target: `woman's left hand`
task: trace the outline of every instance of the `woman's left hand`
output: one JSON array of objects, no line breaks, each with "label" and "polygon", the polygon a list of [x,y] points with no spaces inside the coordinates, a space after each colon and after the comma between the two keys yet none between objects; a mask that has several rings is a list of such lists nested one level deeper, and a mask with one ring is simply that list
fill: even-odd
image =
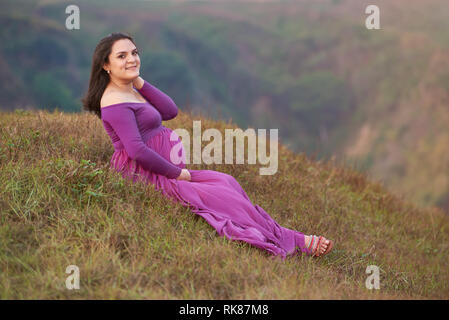
[{"label": "woman's left hand", "polygon": [[137,77],[133,80],[133,85],[135,88],[140,90],[143,86],[144,82],[144,80],[139,76]]}]

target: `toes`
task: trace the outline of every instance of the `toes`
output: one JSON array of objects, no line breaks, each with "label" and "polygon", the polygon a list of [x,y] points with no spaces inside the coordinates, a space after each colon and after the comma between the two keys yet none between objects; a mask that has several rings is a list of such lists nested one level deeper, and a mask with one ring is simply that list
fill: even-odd
[{"label": "toes", "polygon": [[327,250],[329,243],[329,239],[328,241],[327,239],[323,241],[320,247],[320,253],[322,254]]},{"label": "toes", "polygon": [[[323,237],[320,237],[319,241],[317,245],[317,247],[315,251],[315,256],[320,256],[324,254],[327,250],[328,249],[330,244],[330,240],[327,239]],[[310,240],[312,240],[311,238]]]}]

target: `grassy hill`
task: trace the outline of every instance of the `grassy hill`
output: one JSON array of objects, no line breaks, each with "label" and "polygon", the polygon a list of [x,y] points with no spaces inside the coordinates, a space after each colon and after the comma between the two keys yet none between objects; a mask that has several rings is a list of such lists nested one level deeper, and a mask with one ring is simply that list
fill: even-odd
[{"label": "grassy hill", "polygon": [[[246,191],[253,203],[262,206],[280,225],[310,234],[322,234],[336,241],[334,252],[319,260],[304,257],[290,257],[285,261],[274,259],[266,252],[242,242],[232,241],[218,235],[212,227],[188,209],[173,203],[149,185],[130,183],[108,169],[113,147],[99,119],[92,115],[42,111],[21,111],[0,113],[0,298],[6,299],[311,299],[448,299],[449,270],[446,265],[449,257],[449,217],[439,210],[421,209],[386,191],[385,187],[348,167],[341,167],[332,162],[316,162],[302,154],[295,154],[281,144],[279,151],[279,170],[274,176],[259,176],[259,165],[187,165],[191,169],[206,169],[222,171],[234,176]],[[220,130],[236,127],[233,123],[218,122],[181,111],[176,118],[163,124],[168,127],[192,129],[192,120],[202,120],[202,128],[216,128]],[[380,290],[365,289],[366,269],[370,264],[380,267]],[[80,290],[65,289],[66,268],[76,264],[80,270]]]}]

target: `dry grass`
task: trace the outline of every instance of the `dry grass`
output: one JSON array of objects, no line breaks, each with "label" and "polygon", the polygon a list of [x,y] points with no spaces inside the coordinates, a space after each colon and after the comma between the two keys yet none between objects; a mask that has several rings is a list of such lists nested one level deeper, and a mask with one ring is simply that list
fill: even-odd
[{"label": "dry grass", "polygon": [[[291,257],[284,261],[270,258],[269,254],[248,244],[219,237],[212,227],[188,209],[173,203],[149,185],[132,184],[108,169],[113,148],[100,120],[92,115],[21,111],[2,114],[0,120],[0,269],[0,293],[2,299],[447,299],[449,290],[448,252],[449,218],[440,211],[419,209],[386,191],[383,186],[340,164],[314,162],[303,154],[296,155],[281,146],[279,152],[279,171],[274,176],[259,176],[259,165],[214,165],[207,168],[231,174],[239,181],[254,203],[264,208],[280,225],[309,234],[322,234],[336,241],[335,251],[321,260],[304,257]],[[367,265],[378,265],[381,271],[381,290],[365,289],[366,270]],[[80,268],[80,290],[69,290],[65,288],[66,267],[73,264]],[[192,129],[192,116],[181,111],[177,118],[163,124],[168,127]],[[221,130],[235,126],[230,123],[219,123],[201,117],[203,130],[212,127]],[[205,165],[187,165],[191,169],[206,169]]]}]

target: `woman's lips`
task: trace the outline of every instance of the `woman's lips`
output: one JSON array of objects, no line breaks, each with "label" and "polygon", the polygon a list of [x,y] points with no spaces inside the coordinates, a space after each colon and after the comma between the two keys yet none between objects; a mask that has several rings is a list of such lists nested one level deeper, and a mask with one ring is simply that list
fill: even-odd
[{"label": "woman's lips", "polygon": [[138,67],[136,66],[132,67],[126,69],[128,70],[130,69],[134,70]]}]

